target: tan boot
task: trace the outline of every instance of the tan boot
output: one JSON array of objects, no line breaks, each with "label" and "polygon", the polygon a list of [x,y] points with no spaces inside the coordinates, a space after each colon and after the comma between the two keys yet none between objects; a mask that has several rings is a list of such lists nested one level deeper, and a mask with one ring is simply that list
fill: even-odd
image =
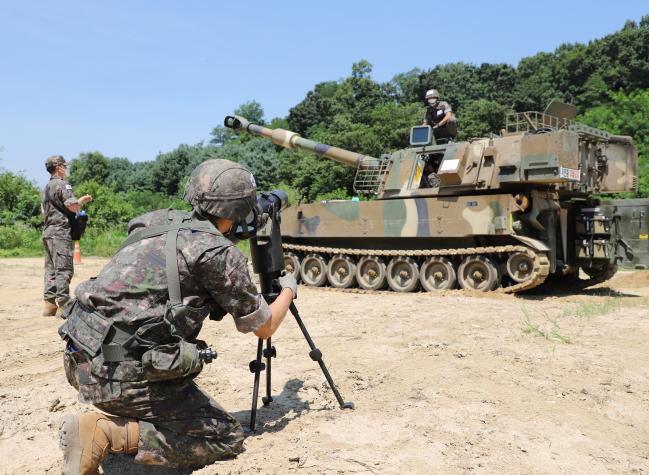
[{"label": "tan boot", "polygon": [[109,452],[133,454],[138,452],[139,427],[138,422],[117,417],[110,417],[100,413],[67,414],[61,418],[59,431],[60,446],[64,453],[64,460],[62,470],[62,475],[84,475],[96,473],[100,464],[107,456]]},{"label": "tan boot", "polygon": [[55,302],[54,299],[45,299],[44,301],[43,316],[55,316],[57,312],[58,308],[58,307]]}]

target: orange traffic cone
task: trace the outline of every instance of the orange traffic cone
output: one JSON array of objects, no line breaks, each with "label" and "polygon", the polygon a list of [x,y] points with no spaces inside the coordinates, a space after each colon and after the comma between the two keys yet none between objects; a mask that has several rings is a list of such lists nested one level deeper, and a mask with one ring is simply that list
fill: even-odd
[{"label": "orange traffic cone", "polygon": [[74,264],[81,264],[81,257],[79,241],[75,241],[74,246],[74,252],[73,256],[74,260]]}]

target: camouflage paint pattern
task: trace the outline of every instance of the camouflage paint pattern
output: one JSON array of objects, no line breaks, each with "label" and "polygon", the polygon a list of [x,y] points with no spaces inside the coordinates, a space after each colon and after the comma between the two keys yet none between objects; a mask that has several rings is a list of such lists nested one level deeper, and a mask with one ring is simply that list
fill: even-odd
[{"label": "camouflage paint pattern", "polygon": [[[293,132],[280,129],[271,129],[251,123],[239,116],[227,116],[224,123],[230,128],[269,138],[277,145],[287,148],[300,148],[349,166],[366,166],[368,160],[389,160],[391,164],[388,174],[377,190],[377,198],[409,197],[419,188],[421,172],[416,170],[426,156],[443,156],[438,171],[442,185],[428,195],[464,195],[473,190],[498,189],[515,185],[521,188],[552,184],[558,189],[570,192],[589,193],[620,190],[608,190],[613,186],[633,192],[637,178],[637,153],[630,137],[618,137],[575,123],[564,129],[543,128],[534,133],[513,133],[470,141],[410,148],[393,152],[378,159],[305,139]],[[600,155],[606,155],[611,163],[607,168],[597,161]],[[490,169],[483,173],[485,166]]]},{"label": "camouflage paint pattern", "polygon": [[[572,106],[553,102],[545,114],[535,112],[517,113],[501,135],[439,145],[416,146],[384,154],[377,160],[388,166],[371,168],[363,155],[303,139],[293,132],[257,126],[240,117],[226,116],[225,126],[269,138],[277,145],[288,148],[301,148],[341,163],[357,167],[356,179],[360,190],[373,192],[377,200],[366,202],[335,201],[296,206],[283,212],[282,234],[292,245],[308,240],[309,245],[318,246],[318,239],[337,239],[335,248],[362,246],[363,239],[372,239],[371,246],[387,249],[398,244],[386,238],[425,238],[416,245],[429,248],[447,244],[452,238],[508,235],[539,250],[538,242],[547,249],[552,273],[559,269],[574,273],[577,268],[606,268],[620,255],[616,247],[617,231],[609,226],[598,236],[595,231],[606,221],[599,211],[588,211],[598,204],[592,195],[605,192],[634,191],[637,186],[637,152],[630,137],[613,136],[603,131],[572,121]],[[574,233],[576,222],[587,222],[586,231],[578,236]],[[435,177],[424,173],[427,164],[434,166]],[[498,241],[482,239],[484,246]],[[367,183],[375,184],[374,188],[367,189]],[[560,117],[549,115],[554,110]],[[376,170],[383,174],[375,177]]]},{"label": "camouflage paint pattern", "polygon": [[250,123],[247,119],[239,116],[227,116],[223,123],[228,127],[243,130],[252,134],[262,136],[271,139],[274,144],[284,148],[293,149],[298,148],[310,151],[316,154],[348,166],[357,166],[360,161],[367,159],[378,160],[373,157],[354,152],[302,138],[299,134],[279,128],[273,129]]},{"label": "camouflage paint pattern", "polygon": [[435,200],[420,198],[404,200],[399,199],[370,201],[333,201],[300,205],[285,210],[282,215],[282,236],[294,238],[311,238],[315,237],[332,238],[373,237],[459,237],[475,235],[509,234],[510,213],[517,208],[510,194],[484,196],[440,197]]}]

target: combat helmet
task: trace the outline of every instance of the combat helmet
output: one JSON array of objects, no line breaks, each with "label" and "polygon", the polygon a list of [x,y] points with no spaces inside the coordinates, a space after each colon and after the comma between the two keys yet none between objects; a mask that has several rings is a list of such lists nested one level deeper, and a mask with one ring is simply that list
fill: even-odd
[{"label": "combat helmet", "polygon": [[425,100],[427,100],[431,98],[435,98],[439,99],[440,96],[438,90],[434,89],[429,89],[428,91],[427,89],[425,96]]},{"label": "combat helmet", "polygon": [[62,165],[67,165],[67,163],[62,155],[55,155],[48,158],[45,163],[46,170],[50,173],[54,171],[57,166]]},{"label": "combat helmet", "polygon": [[256,203],[256,184],[253,176],[250,171],[241,165],[225,159],[211,159],[202,163],[195,168],[190,177],[186,187],[184,199],[193,206],[194,210],[203,215],[228,219],[240,222],[252,211]]}]

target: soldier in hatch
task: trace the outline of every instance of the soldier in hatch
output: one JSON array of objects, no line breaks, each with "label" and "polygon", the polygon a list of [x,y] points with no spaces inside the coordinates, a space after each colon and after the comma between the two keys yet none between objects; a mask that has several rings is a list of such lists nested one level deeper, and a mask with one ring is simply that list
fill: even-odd
[{"label": "soldier in hatch", "polygon": [[127,241],[96,278],[79,284],[75,293],[76,299],[67,306],[64,315],[66,321],[59,331],[67,343],[64,355],[64,366],[68,380],[79,392],[79,399],[110,415],[96,412],[64,415],[60,428],[60,442],[64,455],[63,474],[93,473],[110,452],[133,454],[137,463],[180,468],[197,468],[243,452],[243,434],[240,424],[192,381],[203,368],[199,352],[205,343],[196,339],[205,318],[219,320],[227,313],[231,314],[239,331],[267,339],[277,330],[297,292],[296,280],[290,273],[280,277],[281,293],[269,306],[251,281],[246,258],[232,243],[234,231],[256,205],[256,188],[253,176],[242,166],[226,160],[207,160],[194,170],[188,183],[185,198],[193,207],[192,213],[161,209],[131,220]]},{"label": "soldier in hatch", "polygon": [[439,100],[439,92],[435,89],[431,89],[426,92],[425,98],[426,106],[426,111],[423,124],[432,126],[434,135],[437,143],[446,143],[456,137],[458,128],[457,121],[451,107],[448,102]]},{"label": "soldier in hatch", "polygon": [[66,181],[67,173],[67,164],[62,156],[57,155],[48,158],[45,165],[51,177],[42,194],[41,201],[42,212],[44,217],[43,242],[45,250],[44,269],[44,316],[54,316],[59,308],[62,308],[69,299],[69,285],[74,272],[73,267],[70,216],[80,211],[81,207],[92,200],[91,195],[85,195],[78,199],[74,197],[71,185]]}]

